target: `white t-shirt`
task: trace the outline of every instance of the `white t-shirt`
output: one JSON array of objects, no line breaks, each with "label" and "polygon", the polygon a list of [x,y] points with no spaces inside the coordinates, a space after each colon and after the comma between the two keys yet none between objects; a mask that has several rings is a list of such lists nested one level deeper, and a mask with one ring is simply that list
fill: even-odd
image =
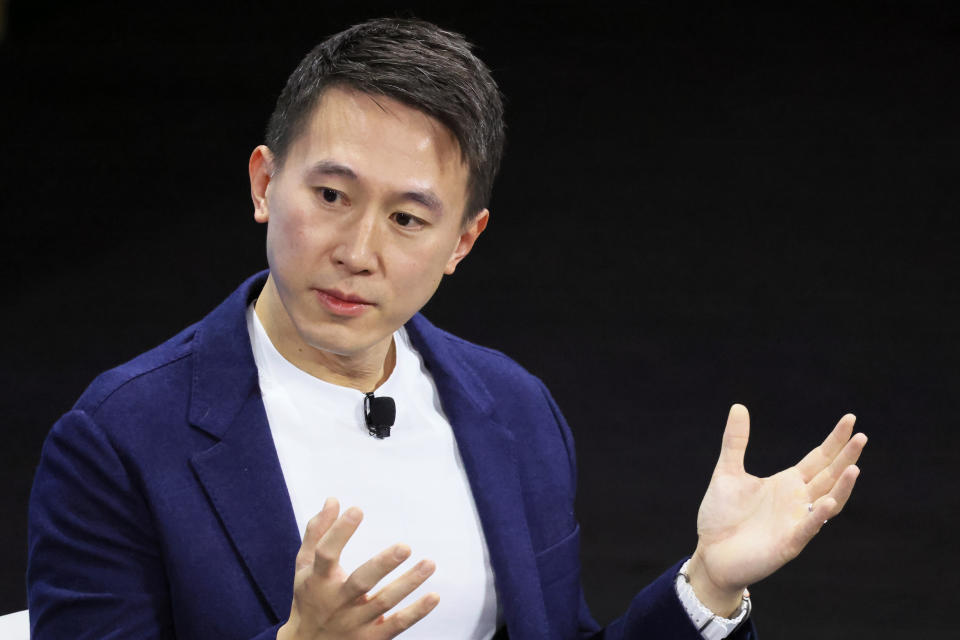
[{"label": "white t-shirt", "polygon": [[385,585],[423,557],[436,561],[436,572],[393,611],[434,590],[441,597],[436,609],[402,635],[410,639],[462,638],[484,640],[492,638],[498,624],[498,609],[493,574],[477,510],[450,423],[442,410],[434,382],[403,328],[394,333],[397,365],[375,395],[395,398],[397,416],[388,438],[378,439],[368,435],[363,412],[364,394],[358,390],[327,383],[296,367],[277,352],[250,304],[246,317],[265,409],[301,537],[310,518],[321,510],[326,497],[338,497],[342,510],[354,505],[362,509],[365,517],[341,555],[341,564],[348,573],[387,547],[400,542],[410,545],[413,555],[379,585]]}]

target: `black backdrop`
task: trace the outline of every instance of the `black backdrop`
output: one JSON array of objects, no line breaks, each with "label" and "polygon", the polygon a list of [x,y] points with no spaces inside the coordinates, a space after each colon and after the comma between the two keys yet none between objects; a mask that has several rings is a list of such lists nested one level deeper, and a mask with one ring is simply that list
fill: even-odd
[{"label": "black backdrop", "polygon": [[96,374],[149,348],[205,314],[247,275],[264,267],[264,229],[253,222],[245,166],[288,72],[317,40],[360,19],[381,15],[416,15],[466,33],[491,67],[508,99],[509,146],[492,204],[492,223],[473,253],[424,311],[439,326],[508,353],[546,381],[574,429],[578,444],[584,576],[588,599],[601,622],[623,610],[634,592],[695,545],[695,513],[716,456],[728,405],[736,400],[750,407],[754,424],[747,469],[764,476],[792,463],[850,410],[870,437],[854,498],[796,561],[754,587],[755,617],[766,638],[916,637],[953,628],[958,589],[956,392],[959,376],[956,206],[960,195],[960,10],[952,2],[769,3],[756,7],[643,2],[617,11],[597,3],[515,3],[509,7],[335,2],[194,6],[12,0],[0,49],[0,211],[3,223],[2,406],[4,446],[0,447],[0,613],[25,607],[26,505],[33,472],[46,431]]}]

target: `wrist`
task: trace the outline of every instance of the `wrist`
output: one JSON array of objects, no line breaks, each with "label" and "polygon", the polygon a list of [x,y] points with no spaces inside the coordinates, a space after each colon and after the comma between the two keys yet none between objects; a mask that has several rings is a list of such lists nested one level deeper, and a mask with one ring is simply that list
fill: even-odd
[{"label": "wrist", "polygon": [[277,633],[276,640],[297,640],[302,637],[301,632],[301,625],[299,624],[299,620],[294,620],[293,615],[292,617],[282,624]]},{"label": "wrist", "polygon": [[699,601],[716,615],[727,619],[740,608],[746,585],[726,585],[718,584],[710,575],[704,565],[698,548],[690,559],[686,572],[689,583]]}]

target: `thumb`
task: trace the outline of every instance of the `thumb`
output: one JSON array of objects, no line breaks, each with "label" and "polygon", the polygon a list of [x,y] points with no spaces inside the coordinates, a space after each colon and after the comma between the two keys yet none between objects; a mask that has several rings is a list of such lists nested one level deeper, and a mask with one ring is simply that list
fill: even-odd
[{"label": "thumb", "polygon": [[749,414],[745,406],[738,404],[733,404],[730,410],[723,436],[721,452],[716,467],[717,472],[732,474],[744,473],[744,458],[749,436]]}]

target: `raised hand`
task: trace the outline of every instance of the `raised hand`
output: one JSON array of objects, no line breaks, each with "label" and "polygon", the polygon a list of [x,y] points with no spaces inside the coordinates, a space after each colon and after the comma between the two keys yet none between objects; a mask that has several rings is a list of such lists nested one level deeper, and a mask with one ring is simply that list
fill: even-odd
[{"label": "raised hand", "polygon": [[861,433],[851,436],[855,418],[851,413],[844,416],[825,440],[795,465],[767,478],[757,478],[744,470],[744,456],[749,436],[749,414],[743,405],[733,405],[728,418],[719,459],[698,513],[698,545],[688,568],[690,582],[701,601],[719,615],[727,615],[737,608],[743,588],[768,576],[799,554],[827,520],[837,515],[842,509],[850,495],[859,472],[856,463],[868,439]]},{"label": "raised hand", "polygon": [[409,547],[397,543],[373,557],[348,576],[339,563],[340,554],[362,520],[362,512],[356,507],[349,508],[338,518],[339,502],[332,498],[327,500],[321,512],[308,522],[303,542],[297,556],[294,592],[290,618],[278,631],[277,640],[377,640],[393,638],[426,616],[439,603],[438,595],[431,593],[389,616],[384,615],[427,579],[436,568],[431,560],[423,560],[372,596],[367,593],[382,579],[410,556]]}]

